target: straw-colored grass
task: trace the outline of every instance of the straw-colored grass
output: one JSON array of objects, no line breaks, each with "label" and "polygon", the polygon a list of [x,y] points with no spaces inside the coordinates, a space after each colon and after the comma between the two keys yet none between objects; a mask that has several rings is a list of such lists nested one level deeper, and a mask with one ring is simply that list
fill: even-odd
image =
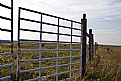
[{"label": "straw-colored grass", "polygon": [[[96,54],[94,54],[94,58],[93,63],[90,64],[87,59],[86,73],[85,76],[82,81],[121,81],[121,47],[115,46],[99,46],[96,52]],[[27,69],[34,68],[38,68],[39,62],[40,61],[35,61],[37,62],[27,63],[20,63],[21,67],[20,69],[22,70]],[[39,58],[39,52],[34,52],[36,53],[22,53],[20,59],[28,59]],[[37,78],[39,76],[39,72],[37,71],[33,71],[35,72],[25,73],[21,74],[20,78],[21,76],[24,79],[33,78]],[[53,51],[49,52],[43,52],[43,58],[50,57],[56,57],[56,51]],[[3,65],[3,64],[11,62],[8,58],[11,56],[1,56],[0,59],[0,64]],[[56,61],[49,60],[51,61],[43,61],[42,67],[46,67],[47,65],[51,66],[56,65]],[[49,74],[55,74],[56,70],[51,68],[50,69],[44,70],[42,73],[43,76]],[[0,76],[3,76],[8,75],[9,69],[11,68],[7,68],[4,70],[5,69],[0,69]],[[1,44],[1,48],[0,52],[6,51],[10,50],[8,46],[4,44]],[[60,51],[59,54],[61,56],[68,56],[70,55],[70,51]],[[59,59],[59,64],[68,64],[70,60],[68,59]],[[29,47],[30,47],[31,49],[35,48],[38,49],[38,45],[34,45],[30,44],[28,47],[23,45],[21,48],[25,49]],[[65,67],[58,68],[59,70],[57,71],[61,72],[70,70],[69,69],[69,66]],[[45,79],[42,80],[45,81],[55,81],[55,77],[49,77]],[[63,75],[59,75],[59,79],[61,80],[61,79],[69,77],[68,73]],[[50,45],[51,47],[51,49],[55,47],[53,44],[51,45],[44,44],[44,49],[48,49]],[[15,54],[14,55],[14,59],[16,60],[16,55],[17,51],[16,49],[16,45],[14,45],[14,50]],[[80,55],[79,51],[73,51],[73,55]],[[73,69],[79,68],[81,66],[77,65],[73,65],[72,68]],[[80,61],[79,58],[75,58],[77,59],[73,59],[73,62],[78,62]],[[73,75],[79,76],[79,71],[75,72],[74,71]],[[67,45],[61,45],[60,47],[64,46],[64,48],[69,48],[69,46]],[[78,78],[73,79],[72,81],[80,81],[78,76]],[[14,78],[16,75],[16,67],[15,67],[14,74]],[[72,47],[80,47],[76,45],[75,45]],[[16,61],[13,63],[16,65]],[[10,80],[5,80],[8,81],[12,81]]]},{"label": "straw-colored grass", "polygon": [[121,81],[121,47],[117,46],[99,46],[99,47],[95,55],[94,56],[94,60],[92,64],[89,64],[88,62],[87,67],[87,71],[84,79],[82,80],[85,81]]}]

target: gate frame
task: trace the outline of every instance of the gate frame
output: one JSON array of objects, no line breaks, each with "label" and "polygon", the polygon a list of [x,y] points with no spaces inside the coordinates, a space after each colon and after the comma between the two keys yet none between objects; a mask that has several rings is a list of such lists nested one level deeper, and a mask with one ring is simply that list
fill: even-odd
[{"label": "gate frame", "polygon": [[11,18],[6,17],[2,16],[0,16],[0,19],[2,19],[11,21],[11,29],[10,30],[8,29],[0,28],[0,30],[6,32],[10,32],[11,34],[11,39],[9,40],[2,40],[2,42],[0,40],[0,43],[9,43],[11,44],[10,50],[11,48],[11,52],[8,52],[0,53],[1,57],[3,55],[11,55],[10,60],[11,58],[12,63],[11,61],[11,64],[7,64],[0,66],[0,68],[9,67],[7,66],[11,67],[11,69],[9,75],[10,76],[1,77],[0,80],[10,79],[13,80],[14,78],[13,79],[14,73],[14,58],[13,45],[13,0],[11,0],[11,7],[8,6],[1,3],[0,2],[0,6],[11,10]]},{"label": "gate frame", "polygon": [[[89,38],[89,61],[93,61],[93,55],[90,54],[94,54],[94,38],[93,34],[91,33],[91,29],[89,34],[88,35],[87,30],[87,23],[86,14],[83,14],[83,19],[81,19],[81,23],[76,21],[74,21],[67,19],[51,15],[39,12],[32,10],[29,11],[36,13],[42,14],[41,15],[41,22],[38,23],[40,23],[40,41],[39,39],[40,45],[40,53],[39,60],[41,60],[41,56],[42,40],[42,22],[43,24],[42,20],[42,16],[43,14],[49,16],[56,18],[58,18],[58,33],[55,34],[58,34],[57,39],[57,52],[59,49],[59,34],[60,36],[59,29],[60,25],[59,24],[59,19],[66,20],[66,21],[70,21],[71,23],[71,36],[70,51],[69,49],[70,53],[70,68],[69,73],[70,71],[70,76],[72,79],[72,73],[71,75],[72,69],[71,70],[72,61],[71,63],[72,59],[71,61],[72,55],[71,57],[72,51],[72,36],[75,36],[73,35],[72,34],[73,21],[75,23],[77,23],[81,24],[81,29],[79,30],[83,31],[81,33],[81,39],[82,45],[81,43],[82,50],[80,47],[80,61],[81,59],[80,66],[81,64],[80,69],[81,72],[80,73],[81,78],[83,78],[85,74],[86,66],[86,40],[87,42],[86,37],[87,35]],[[0,28],[1,31],[10,32],[11,32],[11,39],[10,41],[6,40],[5,40],[1,42],[0,40],[0,43],[11,43],[11,52],[8,52],[0,53],[0,55],[7,55],[11,54],[11,58],[9,58],[13,61],[12,62],[11,64],[8,64],[0,66],[0,68],[3,68],[8,66],[11,67],[10,73],[9,76],[4,77],[0,78],[0,80],[8,79],[9,78],[13,80],[15,79],[13,78],[14,72],[14,59],[13,44],[13,0],[11,0],[11,7],[5,5],[0,3],[0,6],[5,7],[3,8],[11,9],[11,18],[7,18],[7,17],[0,16],[0,19],[3,19],[11,21],[11,30],[2,28]],[[17,49],[19,50],[20,44],[19,38],[20,36],[20,31],[19,33],[20,27],[20,9],[24,9],[28,11],[30,10],[28,9],[22,8],[20,6],[19,10],[18,21],[18,44]],[[20,50],[19,52],[18,50],[17,61],[17,80],[19,80],[19,54]],[[56,75],[56,81],[58,81],[58,67],[57,63],[58,65],[58,59],[57,60],[56,64],[56,68],[57,66],[55,77]],[[41,63],[40,61],[39,67],[41,70]],[[41,79],[41,71],[40,71],[39,76]],[[33,32],[37,32],[39,31],[30,30],[33,31]],[[57,59],[58,58],[58,54],[59,53],[55,53],[57,54]],[[63,35],[69,35],[67,34],[60,34]],[[31,21],[33,22],[37,22],[39,21]],[[31,31],[29,30],[25,30],[23,29],[25,31]],[[96,51],[96,46],[95,48],[95,53]],[[98,46],[97,43],[95,45]],[[50,24],[53,25],[54,27],[54,24]],[[47,32],[50,33],[51,35],[51,32]],[[48,24],[50,23],[45,23]],[[82,58],[81,56],[82,54]]]},{"label": "gate frame", "polygon": [[[41,81],[41,77],[42,78],[46,76],[41,76],[41,61],[39,67],[40,68],[36,68],[27,70],[20,70],[19,67],[19,63],[22,62],[27,62],[35,60],[40,60],[38,61],[42,60],[41,56],[42,46],[42,41],[43,43],[42,37],[42,33],[55,34],[57,34],[57,41],[53,41],[51,42],[56,42],[57,46],[57,49],[54,50],[57,51],[56,56],[54,59],[56,58],[56,64],[55,66],[56,68],[56,73],[54,74],[48,75],[45,77],[50,76],[56,76],[56,81],[58,81],[58,75],[61,74],[69,72],[70,73],[69,78],[65,78],[68,79],[76,78],[74,77],[76,76],[72,77],[72,72],[74,71],[78,71],[78,70],[80,71],[80,75],[79,75],[81,79],[82,67],[82,48],[81,50],[82,45],[81,42],[82,42],[80,39],[80,42],[72,42],[72,36],[77,37],[81,39],[81,37],[83,36],[77,35],[73,35],[72,32],[72,30],[77,30],[82,32],[82,30],[77,28],[73,28],[73,23],[76,23],[80,25],[80,28],[82,23],[75,21],[59,17],[51,15],[44,13],[43,13],[36,11],[20,7],[19,8],[18,14],[19,12],[18,19],[18,43],[17,48],[18,52],[17,57],[17,80],[20,81],[21,81],[20,77],[19,77],[21,72],[27,72],[37,70],[39,70],[39,77],[37,78],[29,79],[24,81],[40,80]],[[59,37],[60,35],[71,36],[71,42],[68,42],[70,44],[70,50],[69,48],[70,54],[71,55],[67,57],[70,59],[70,62],[68,65],[70,66],[70,69],[70,70],[58,73],[58,60],[57,58],[61,58],[59,57],[58,57],[59,43],[64,42],[62,43],[67,43],[67,42],[61,41],[59,41]],[[21,60],[19,60],[20,56],[20,52],[25,51],[27,50],[20,50],[20,41],[36,41],[40,43],[40,51],[39,49],[40,54],[39,59]],[[80,63],[80,68],[73,70],[71,68],[72,68],[72,64],[78,64],[76,62],[72,63],[72,60],[71,59],[77,57],[75,56],[76,57],[71,56],[72,52],[72,50],[77,50],[77,49],[73,49],[72,47],[72,43],[76,43],[80,44],[80,48],[78,48],[79,52],[80,50],[80,55],[78,56],[80,60],[78,63],[79,65]],[[20,36],[20,31],[27,31],[36,32],[40,32],[40,40],[35,40],[21,39]],[[28,29],[21,28],[20,25],[20,20],[30,21],[31,22],[40,23],[40,30],[33,30],[28,28]],[[40,14],[41,20],[41,21],[31,20],[32,19],[21,18],[20,13],[21,15],[21,10],[23,10],[35,13]],[[72,35],[66,34],[59,33],[59,27],[62,27],[59,24],[59,19],[63,20],[68,21],[69,21],[71,25],[70,27],[62,26],[64,28],[69,28],[71,31],[71,33],[70,34]],[[57,25],[45,22],[42,22],[42,14],[43,15],[49,16],[55,18],[57,18],[58,19],[58,23]],[[57,33],[49,32],[42,31],[42,24],[45,24],[53,26],[57,26]],[[67,66],[67,64],[64,65],[63,63],[63,66]],[[49,40],[45,42],[50,42]],[[31,50],[34,51],[36,50]],[[51,57],[50,59],[52,59]],[[51,68],[53,68],[52,66]]]}]

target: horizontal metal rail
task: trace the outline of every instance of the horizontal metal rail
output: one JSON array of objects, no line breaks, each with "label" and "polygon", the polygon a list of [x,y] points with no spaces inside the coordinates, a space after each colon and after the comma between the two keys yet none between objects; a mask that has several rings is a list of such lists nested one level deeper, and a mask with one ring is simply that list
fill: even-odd
[{"label": "horizontal metal rail", "polygon": [[[20,73],[24,73],[28,72],[33,71],[43,70],[51,68],[58,68],[55,66],[46,66],[48,67],[37,68],[25,70],[20,70]],[[77,63],[65,64],[58,65],[58,67],[69,66],[69,65],[80,64],[80,62],[75,62]],[[71,71],[76,71],[77,69],[73,70]],[[62,73],[60,73],[60,74],[64,74]],[[68,72],[70,72],[69,70]],[[65,73],[67,72],[63,72]],[[58,74],[59,74],[59,73],[58,73]]]},{"label": "horizontal metal rail", "polygon": [[0,28],[1,31],[12,32],[12,30]]},{"label": "horizontal metal rail", "polygon": [[28,11],[33,12],[38,14],[42,14],[48,16],[61,19],[64,20],[69,21],[80,24],[82,23],[75,21],[63,18],[55,16],[48,14],[36,11],[24,8],[20,7],[19,8],[26,11]]},{"label": "horizontal metal rail", "polygon": [[10,9],[12,8],[10,7],[5,5],[1,3],[0,2],[0,6]]},{"label": "horizontal metal rail", "polygon": [[0,81],[7,79],[10,79],[11,77],[12,76],[8,76],[0,78]]},{"label": "horizontal metal rail", "polygon": [[9,52],[3,52],[1,53],[0,54],[1,55],[10,55],[14,53]]},{"label": "horizontal metal rail", "polygon": [[20,30],[25,31],[33,32],[37,32],[40,33],[42,31],[36,30],[28,29],[20,28]]},{"label": "horizontal metal rail", "polygon": [[53,34],[60,35],[69,36],[78,37],[82,37],[78,35],[73,35],[60,33],[49,32],[45,31],[41,31],[29,29],[20,28],[20,30],[25,31],[33,32],[37,32],[40,33],[41,32],[42,33]]},{"label": "horizontal metal rail", "polygon": [[34,69],[22,70],[20,70],[20,73],[23,73],[33,71],[37,71],[41,69],[39,68],[34,68]]},{"label": "horizontal metal rail", "polygon": [[24,50],[18,50],[21,52],[37,52],[41,50],[38,49],[28,49]]},{"label": "horizontal metal rail", "polygon": [[12,66],[13,64],[12,63],[10,64],[0,65],[0,68],[3,68]]},{"label": "horizontal metal rail", "polygon": [[30,19],[24,18],[20,18],[20,20],[23,20],[32,22],[37,23],[41,23],[41,21],[38,21]]},{"label": "horizontal metal rail", "polygon": [[42,50],[38,49],[20,49],[20,52],[32,52],[45,51],[71,51],[69,50],[76,51],[80,51],[82,49],[69,49],[63,48],[65,49],[60,48],[62,49],[40,49]]},{"label": "horizontal metal rail", "polygon": [[31,62],[36,61],[40,61],[40,59],[30,59],[28,60],[19,60],[19,62]]},{"label": "horizontal metal rail", "polygon": [[[30,19],[24,18],[19,18],[22,20],[31,22],[38,23],[46,24],[47,25],[58,26],[57,24],[55,24],[44,22],[39,21]],[[68,27],[66,26],[58,25],[60,26],[59,27],[71,29],[82,31],[80,30],[82,29]]]},{"label": "horizontal metal rail", "polygon": [[42,78],[32,78],[34,79],[23,80],[26,81],[31,81],[40,80]]},{"label": "horizontal metal rail", "polygon": [[1,19],[10,20],[12,19],[6,17],[0,16]]},{"label": "horizontal metal rail", "polygon": [[[21,45],[22,45],[26,44],[24,45],[29,44],[40,44],[40,41],[42,41],[43,44],[51,44],[49,43],[53,44],[57,44],[57,41],[48,41],[47,43],[47,40],[35,40],[36,41],[29,39],[21,39],[21,41],[19,41]],[[59,42],[59,44],[66,44],[69,45],[71,43],[66,43],[64,41],[60,41],[62,42]],[[81,42],[72,42],[72,44],[81,44]],[[26,42],[26,40],[27,40],[27,41]],[[31,41],[28,41],[29,40]],[[64,42],[64,43],[63,43],[63,42]]]},{"label": "horizontal metal rail", "polygon": [[48,58],[36,59],[23,60],[19,60],[19,62],[27,62],[40,61],[41,59],[41,61],[45,60],[43,61],[48,60],[54,60],[59,59],[72,58],[78,58],[82,56],[66,56],[64,57],[58,57]]},{"label": "horizontal metal rail", "polygon": [[69,66],[69,65],[80,64],[80,62],[76,62],[74,63],[68,64],[64,64],[58,65],[58,67]]},{"label": "horizontal metal rail", "polygon": [[28,81],[39,80],[43,78],[52,77],[50,76],[55,76],[63,74],[70,72],[72,72],[77,71],[82,69],[76,69],[74,70],[68,71],[57,73],[59,74],[52,74],[45,76],[41,76],[43,77],[36,78],[25,80],[23,81]]},{"label": "horizontal metal rail", "polygon": [[81,42],[71,42],[63,41],[55,41],[43,40],[38,40],[26,39],[19,39],[19,42],[24,41],[28,42],[26,41],[33,42],[40,42],[41,41],[43,43],[58,43],[59,42],[59,44],[63,43],[64,45],[64,43],[69,44],[67,43],[72,44],[70,43],[75,44],[81,44]]},{"label": "horizontal metal rail", "polygon": [[12,43],[12,41],[10,40],[0,40],[0,43]]},{"label": "horizontal metal rail", "polygon": [[76,51],[80,51],[81,49],[76,48],[78,49],[72,49],[62,48],[64,49],[60,48],[58,49],[43,49],[40,51],[71,51],[69,50]]}]

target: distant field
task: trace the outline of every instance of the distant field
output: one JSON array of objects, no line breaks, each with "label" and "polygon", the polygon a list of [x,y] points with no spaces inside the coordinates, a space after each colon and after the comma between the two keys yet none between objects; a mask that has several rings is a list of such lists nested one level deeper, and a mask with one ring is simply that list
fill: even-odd
[{"label": "distant field", "polygon": [[[85,76],[83,80],[82,81],[116,81],[121,81],[121,47],[117,46],[99,46],[97,51],[95,55],[94,56],[94,60],[92,64],[89,64],[88,61],[88,57],[87,60],[87,68]],[[20,59],[24,60],[27,59],[32,59],[39,58],[39,52],[36,52],[32,53],[21,53]],[[21,70],[27,69],[40,67],[39,66],[39,61],[34,61],[36,62],[28,63],[20,63],[21,67],[20,66]],[[20,77],[26,79],[31,78],[35,78],[39,76],[39,72],[38,71],[34,71],[34,72],[27,73],[23,73]],[[46,51],[41,53],[43,58],[52,57],[56,57],[56,51]],[[39,45],[37,44],[32,44],[24,45],[24,44],[20,46],[22,49],[39,49]],[[50,60],[48,61],[43,61],[42,63],[42,67],[51,66],[56,65],[56,61]],[[55,74],[56,69],[55,69],[49,68],[51,69],[47,69],[41,72],[43,76],[49,74]],[[8,58],[11,56],[2,56],[0,59],[2,65],[6,63],[10,63],[10,60]],[[0,52],[9,51],[10,51],[9,46],[10,45],[2,44],[1,43],[1,48]],[[44,44],[43,49],[52,49],[56,48],[56,45],[52,44]],[[68,56],[70,55],[70,51],[66,51],[62,50],[64,51],[59,51],[59,54],[57,54],[61,57],[64,56]],[[4,71],[4,69],[0,69],[1,76],[9,75],[8,74],[10,68],[6,68]],[[71,61],[68,59],[59,59],[59,64],[67,64]],[[59,72],[61,72],[69,70],[69,66],[66,66],[58,68],[59,70]],[[43,81],[55,81],[55,77],[48,77],[47,79],[43,79]],[[59,47],[61,48],[65,48],[69,49],[70,47],[70,45],[60,44]],[[61,75],[59,77],[60,80],[65,78],[69,77],[69,76],[68,72],[67,74]],[[78,51],[73,51],[73,56],[79,56],[80,54],[80,52]],[[14,50],[15,54],[14,56],[15,60],[16,60],[16,54],[17,52],[16,47],[18,46],[14,45]],[[80,60],[79,58],[76,58],[72,59],[72,62],[79,62]],[[79,64],[75,64],[72,69],[75,69],[80,67]],[[79,75],[79,71],[75,71],[73,74],[73,76],[77,76]],[[80,48],[80,46],[78,45],[74,45],[71,47],[76,48]],[[79,81],[79,77],[73,80],[74,81]],[[15,62],[14,65],[16,66],[16,61]],[[13,72],[16,72],[16,67],[15,68],[15,71]],[[11,80],[7,80],[5,81],[9,81]],[[88,56],[88,53],[87,54]]]}]

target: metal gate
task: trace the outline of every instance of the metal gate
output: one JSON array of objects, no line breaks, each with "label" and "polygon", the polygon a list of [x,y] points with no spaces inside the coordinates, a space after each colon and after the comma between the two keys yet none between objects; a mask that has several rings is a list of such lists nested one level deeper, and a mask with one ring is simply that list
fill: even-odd
[{"label": "metal gate", "polygon": [[20,7],[19,8],[18,27],[18,45],[17,64],[17,72],[18,80],[21,81],[31,81],[35,80],[44,81],[50,80],[48,81],[60,81],[71,80],[76,79],[77,80],[80,78],[81,74],[81,58],[82,60],[81,47],[81,23],[79,22],[63,18],[36,11]]},{"label": "metal gate", "polygon": [[[5,5],[0,2],[0,8],[3,8],[3,12],[1,9],[0,13],[6,14],[7,12],[4,13],[4,11],[8,10],[9,11],[10,15],[10,17],[2,16],[0,16],[0,32],[1,32],[0,34],[4,36],[0,37],[0,80],[12,79],[13,75],[14,64],[13,51],[13,0],[7,0],[10,1],[10,5],[12,6]],[[5,26],[4,22],[7,22],[7,24],[5,25],[10,26],[8,28],[3,26],[2,24],[4,24]],[[7,39],[5,38],[4,39],[1,37],[8,37]],[[9,23],[11,24],[8,24]]]}]

